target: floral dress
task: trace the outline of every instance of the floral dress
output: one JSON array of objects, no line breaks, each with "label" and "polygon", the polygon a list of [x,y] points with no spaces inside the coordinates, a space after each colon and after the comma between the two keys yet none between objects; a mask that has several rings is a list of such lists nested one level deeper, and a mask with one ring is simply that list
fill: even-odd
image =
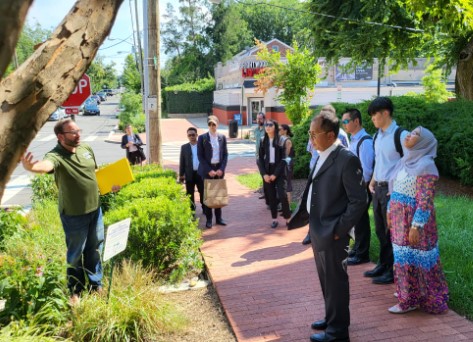
[{"label": "floral dress", "polygon": [[[438,177],[433,175],[411,176],[402,169],[395,178],[389,204],[388,211],[394,255],[394,275],[400,307],[404,310],[410,307],[419,307],[428,313],[441,313],[447,311],[448,287],[440,263],[438,240],[434,204],[435,187]],[[417,227],[419,232],[419,243],[412,247],[409,242],[409,231],[411,226]]]}]

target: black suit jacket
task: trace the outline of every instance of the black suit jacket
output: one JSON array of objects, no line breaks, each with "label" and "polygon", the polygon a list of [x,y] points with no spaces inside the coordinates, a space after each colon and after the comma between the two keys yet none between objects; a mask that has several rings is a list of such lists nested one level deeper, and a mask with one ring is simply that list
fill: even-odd
[{"label": "black suit jacket", "polygon": [[[263,139],[260,145],[257,163],[260,173],[263,177],[265,174],[269,174],[270,160],[270,143],[269,139],[265,140]],[[282,159],[285,157],[285,150],[283,146],[280,146],[278,141],[274,142],[275,144],[275,165],[274,176],[278,177],[284,174],[286,162]]]},{"label": "black suit jacket", "polygon": [[[211,163],[212,155],[213,151],[210,138],[210,134],[208,133],[203,134],[198,137],[198,148],[197,148],[199,163],[198,173],[203,179],[208,178],[208,173],[212,170]],[[223,134],[218,134],[219,150],[220,164],[219,169],[224,173],[227,163],[228,159],[228,155],[226,138]]]},{"label": "black suit jacket", "polygon": [[180,156],[179,171],[179,175],[180,177],[185,176],[186,183],[193,180],[193,160],[191,144],[187,143],[183,145],[181,147]]},{"label": "black suit jacket", "polygon": [[[329,249],[333,242],[335,234],[341,237],[346,236],[351,228],[359,221],[368,204],[368,198],[360,162],[354,154],[342,146],[338,146],[328,157],[315,176],[312,182],[312,193],[308,194],[314,169],[312,170],[300,203],[288,225],[288,229],[299,228],[309,223],[311,236],[315,237],[314,242],[316,250],[321,251]],[[308,195],[312,196],[311,201],[310,216],[306,207]]]},{"label": "black suit jacket", "polygon": [[[128,144],[128,139],[126,134],[122,136],[121,147],[124,149],[126,149],[126,157],[128,158],[129,153],[129,149],[126,146],[127,142]],[[138,134],[135,133],[134,135],[136,143],[134,144],[138,147],[142,146],[143,144],[143,143]]]}]

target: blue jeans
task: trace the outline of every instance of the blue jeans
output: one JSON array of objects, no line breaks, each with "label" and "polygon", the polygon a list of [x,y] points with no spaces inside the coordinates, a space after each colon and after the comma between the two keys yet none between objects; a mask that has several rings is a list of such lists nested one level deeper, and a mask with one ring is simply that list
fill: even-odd
[{"label": "blue jeans", "polygon": [[85,289],[86,275],[89,283],[89,290],[96,290],[102,286],[102,281],[103,273],[101,259],[104,237],[104,228],[101,207],[90,213],[82,215],[66,215],[61,213],[60,216],[65,234],[67,249],[67,262],[68,266],[67,271],[68,287],[72,294],[79,294]]}]

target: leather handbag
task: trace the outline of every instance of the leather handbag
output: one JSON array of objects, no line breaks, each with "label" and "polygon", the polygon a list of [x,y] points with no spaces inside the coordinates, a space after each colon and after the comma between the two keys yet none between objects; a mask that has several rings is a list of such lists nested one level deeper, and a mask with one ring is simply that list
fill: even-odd
[{"label": "leather handbag", "polygon": [[227,187],[225,179],[204,179],[204,203],[207,207],[215,209],[224,207],[228,205],[228,194]]}]

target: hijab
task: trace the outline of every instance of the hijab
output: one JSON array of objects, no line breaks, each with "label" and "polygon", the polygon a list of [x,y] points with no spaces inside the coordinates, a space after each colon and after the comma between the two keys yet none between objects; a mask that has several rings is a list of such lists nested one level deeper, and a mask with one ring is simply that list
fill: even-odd
[{"label": "hijab", "polygon": [[403,169],[411,176],[432,175],[439,176],[438,170],[433,159],[437,156],[437,140],[431,131],[419,125],[419,138],[414,146],[406,151],[407,152],[399,162],[394,174],[394,178],[400,170]]}]

